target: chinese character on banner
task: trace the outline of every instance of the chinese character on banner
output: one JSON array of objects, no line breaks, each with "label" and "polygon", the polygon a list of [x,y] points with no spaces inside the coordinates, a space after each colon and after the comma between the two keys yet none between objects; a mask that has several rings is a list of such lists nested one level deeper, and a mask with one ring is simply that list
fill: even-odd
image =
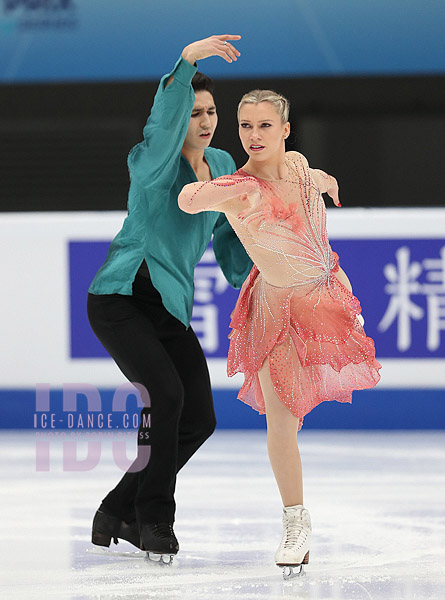
[{"label": "chinese character on banner", "polygon": [[385,292],[391,296],[386,311],[378,325],[379,331],[385,332],[397,318],[397,346],[400,351],[404,351],[411,347],[411,321],[424,319],[425,309],[414,302],[410,297],[414,295],[426,298],[427,325],[426,330],[426,347],[431,352],[438,349],[441,341],[440,334],[445,328],[445,245],[439,251],[440,258],[425,258],[422,262],[410,261],[410,250],[406,245],[395,251],[396,265],[390,263],[385,265],[384,274],[389,283],[385,287]]},{"label": "chinese character on banner", "polygon": [[223,294],[229,286],[216,260],[212,249],[208,248],[196,268],[194,278],[195,287],[194,306],[191,324],[201,343],[203,350],[207,353],[213,353],[219,348],[219,307],[215,300],[215,296]]},{"label": "chinese character on banner", "polygon": [[437,350],[440,345],[440,331],[445,329],[445,245],[440,250],[440,259],[424,259],[423,264],[426,274],[426,283],[422,286],[423,292],[427,297],[428,320],[427,337],[427,348],[431,351]]}]

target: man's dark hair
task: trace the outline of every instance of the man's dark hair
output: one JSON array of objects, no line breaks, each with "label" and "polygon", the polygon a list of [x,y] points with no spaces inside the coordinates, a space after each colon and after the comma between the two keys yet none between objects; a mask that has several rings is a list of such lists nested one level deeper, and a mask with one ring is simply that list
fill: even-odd
[{"label": "man's dark hair", "polygon": [[196,72],[192,80],[192,86],[195,92],[204,91],[208,91],[213,97],[214,93],[213,91],[214,89],[214,85],[212,80],[207,76],[199,72]]}]

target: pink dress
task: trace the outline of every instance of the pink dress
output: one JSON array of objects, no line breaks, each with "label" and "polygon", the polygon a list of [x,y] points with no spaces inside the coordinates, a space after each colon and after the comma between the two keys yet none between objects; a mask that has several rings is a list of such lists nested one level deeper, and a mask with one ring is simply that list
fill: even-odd
[{"label": "pink dress", "polygon": [[255,264],[243,286],[232,315],[227,371],[229,376],[242,371],[246,379],[237,397],[263,414],[266,406],[257,374],[267,357],[271,381],[278,397],[300,421],[300,428],[306,414],[323,401],[351,402],[353,390],[371,388],[379,381],[381,364],[376,360],[373,340],[367,336],[357,317],[361,311],[359,300],[337,279],[338,255],[331,250],[326,231],[326,211],[322,196],[325,173],[311,169],[303,155],[292,152],[286,154],[288,176],[278,181],[267,181],[252,176],[241,170],[230,176],[221,177],[210,182],[199,182],[185,186],[179,197],[180,208],[191,213],[207,210],[223,211]]}]

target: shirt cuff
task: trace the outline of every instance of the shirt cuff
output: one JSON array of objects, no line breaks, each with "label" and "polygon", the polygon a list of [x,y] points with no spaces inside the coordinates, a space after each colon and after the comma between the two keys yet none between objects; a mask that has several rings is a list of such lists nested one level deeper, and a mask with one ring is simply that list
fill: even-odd
[{"label": "shirt cuff", "polygon": [[189,86],[191,83],[193,77],[197,71],[197,65],[192,65],[186,60],[181,56],[180,56],[173,70],[168,76],[169,79],[172,75],[175,80],[185,86]]}]

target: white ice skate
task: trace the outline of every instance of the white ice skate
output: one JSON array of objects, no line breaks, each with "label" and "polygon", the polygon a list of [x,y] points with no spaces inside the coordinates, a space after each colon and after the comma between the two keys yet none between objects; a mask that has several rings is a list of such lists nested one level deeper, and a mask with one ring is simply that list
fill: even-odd
[{"label": "white ice skate", "polygon": [[307,511],[302,504],[283,508],[283,536],[279,547],[275,555],[275,561],[277,565],[283,567],[283,576],[285,580],[304,575],[304,570],[303,565],[308,564],[309,560],[309,553],[311,541],[311,522],[308,510]]}]

